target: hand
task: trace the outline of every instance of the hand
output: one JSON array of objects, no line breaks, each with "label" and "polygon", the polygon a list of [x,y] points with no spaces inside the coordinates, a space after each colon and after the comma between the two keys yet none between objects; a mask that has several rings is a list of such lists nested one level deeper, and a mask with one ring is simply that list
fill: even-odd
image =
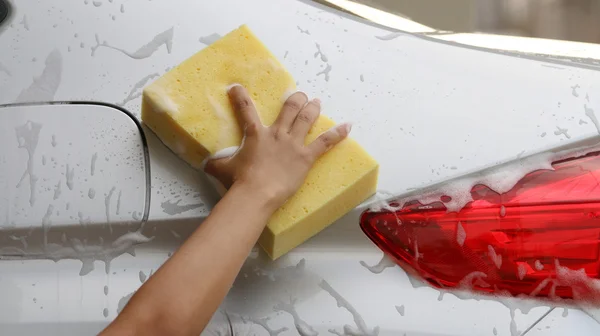
[{"label": "hand", "polygon": [[228,189],[238,185],[246,187],[257,197],[264,197],[274,211],[286,202],[302,185],[310,169],[319,157],[347,137],[351,128],[350,124],[341,124],[322,134],[309,145],[305,145],[305,139],[312,126],[319,116],[321,107],[318,99],[309,100],[303,92],[295,92],[286,101],[276,121],[269,127],[262,125],[255,107],[245,88],[237,84],[228,91],[229,98],[244,133],[244,138],[239,149],[231,157],[208,160],[204,171],[215,177]]}]

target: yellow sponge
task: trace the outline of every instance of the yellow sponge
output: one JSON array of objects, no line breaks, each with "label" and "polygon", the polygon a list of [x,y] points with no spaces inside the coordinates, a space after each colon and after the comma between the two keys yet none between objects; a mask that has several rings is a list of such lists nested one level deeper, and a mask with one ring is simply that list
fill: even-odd
[{"label": "yellow sponge", "polygon": [[[195,168],[199,168],[206,157],[228,147],[237,146],[241,143],[242,134],[227,97],[226,87],[235,82],[246,87],[258,109],[262,123],[268,126],[274,122],[288,94],[295,89],[295,81],[280,63],[252,33],[246,26],[241,26],[183,62],[144,89],[142,107],[142,120],[168,147]],[[318,160],[308,175],[304,184],[298,192],[273,215],[259,240],[260,244],[273,259],[286,253],[323,229],[359,204],[375,192],[379,165],[353,139],[346,139]],[[319,134],[334,126],[334,122],[321,115],[307,136],[306,143],[312,142]]]}]

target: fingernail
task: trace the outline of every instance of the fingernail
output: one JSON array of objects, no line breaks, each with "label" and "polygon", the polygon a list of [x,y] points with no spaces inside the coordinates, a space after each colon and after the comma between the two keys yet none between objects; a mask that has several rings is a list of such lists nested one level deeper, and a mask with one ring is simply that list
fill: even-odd
[{"label": "fingernail", "polygon": [[313,104],[315,104],[317,106],[321,106],[321,100],[319,98],[316,98],[312,99]]},{"label": "fingernail", "polygon": [[283,95],[281,101],[284,102],[293,95],[297,93],[301,93],[305,95],[306,97],[306,95],[303,91],[299,90],[287,90]]},{"label": "fingernail", "polygon": [[238,83],[234,83],[226,86],[226,91],[229,92],[233,87],[238,86],[242,86],[242,85]]},{"label": "fingernail", "polygon": [[352,123],[348,122],[349,123],[345,123],[344,125],[345,131],[346,129],[346,134],[349,134],[352,128]]}]

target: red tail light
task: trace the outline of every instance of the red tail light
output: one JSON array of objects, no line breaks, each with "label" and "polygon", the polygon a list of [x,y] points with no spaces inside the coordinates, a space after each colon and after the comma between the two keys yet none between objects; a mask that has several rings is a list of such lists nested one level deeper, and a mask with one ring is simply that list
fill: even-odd
[{"label": "red tail light", "polygon": [[361,228],[374,243],[407,270],[418,274],[432,285],[444,288],[466,288],[495,293],[523,294],[537,296],[571,298],[588,301],[600,302],[600,291],[597,285],[600,273],[600,156],[596,152],[583,157],[553,162],[553,170],[539,170],[526,175],[508,192],[500,195],[484,185],[477,185],[470,190],[473,200],[458,212],[447,212],[444,202],[450,201],[448,196],[441,197],[439,201],[427,205],[412,201],[396,211],[366,211],[361,218]]}]

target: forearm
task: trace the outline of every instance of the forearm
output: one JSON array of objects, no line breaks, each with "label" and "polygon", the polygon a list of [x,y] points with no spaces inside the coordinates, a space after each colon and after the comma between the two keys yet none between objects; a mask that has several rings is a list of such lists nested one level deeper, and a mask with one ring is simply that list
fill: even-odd
[{"label": "forearm", "polygon": [[[110,329],[135,335],[142,334],[198,335],[208,322],[230,288],[244,261],[260,235],[268,219],[274,210],[265,197],[251,193],[251,189],[243,186],[234,186],[216,206],[208,217],[180,248],[138,291]],[[136,330],[129,329],[131,325],[136,325]]]}]

